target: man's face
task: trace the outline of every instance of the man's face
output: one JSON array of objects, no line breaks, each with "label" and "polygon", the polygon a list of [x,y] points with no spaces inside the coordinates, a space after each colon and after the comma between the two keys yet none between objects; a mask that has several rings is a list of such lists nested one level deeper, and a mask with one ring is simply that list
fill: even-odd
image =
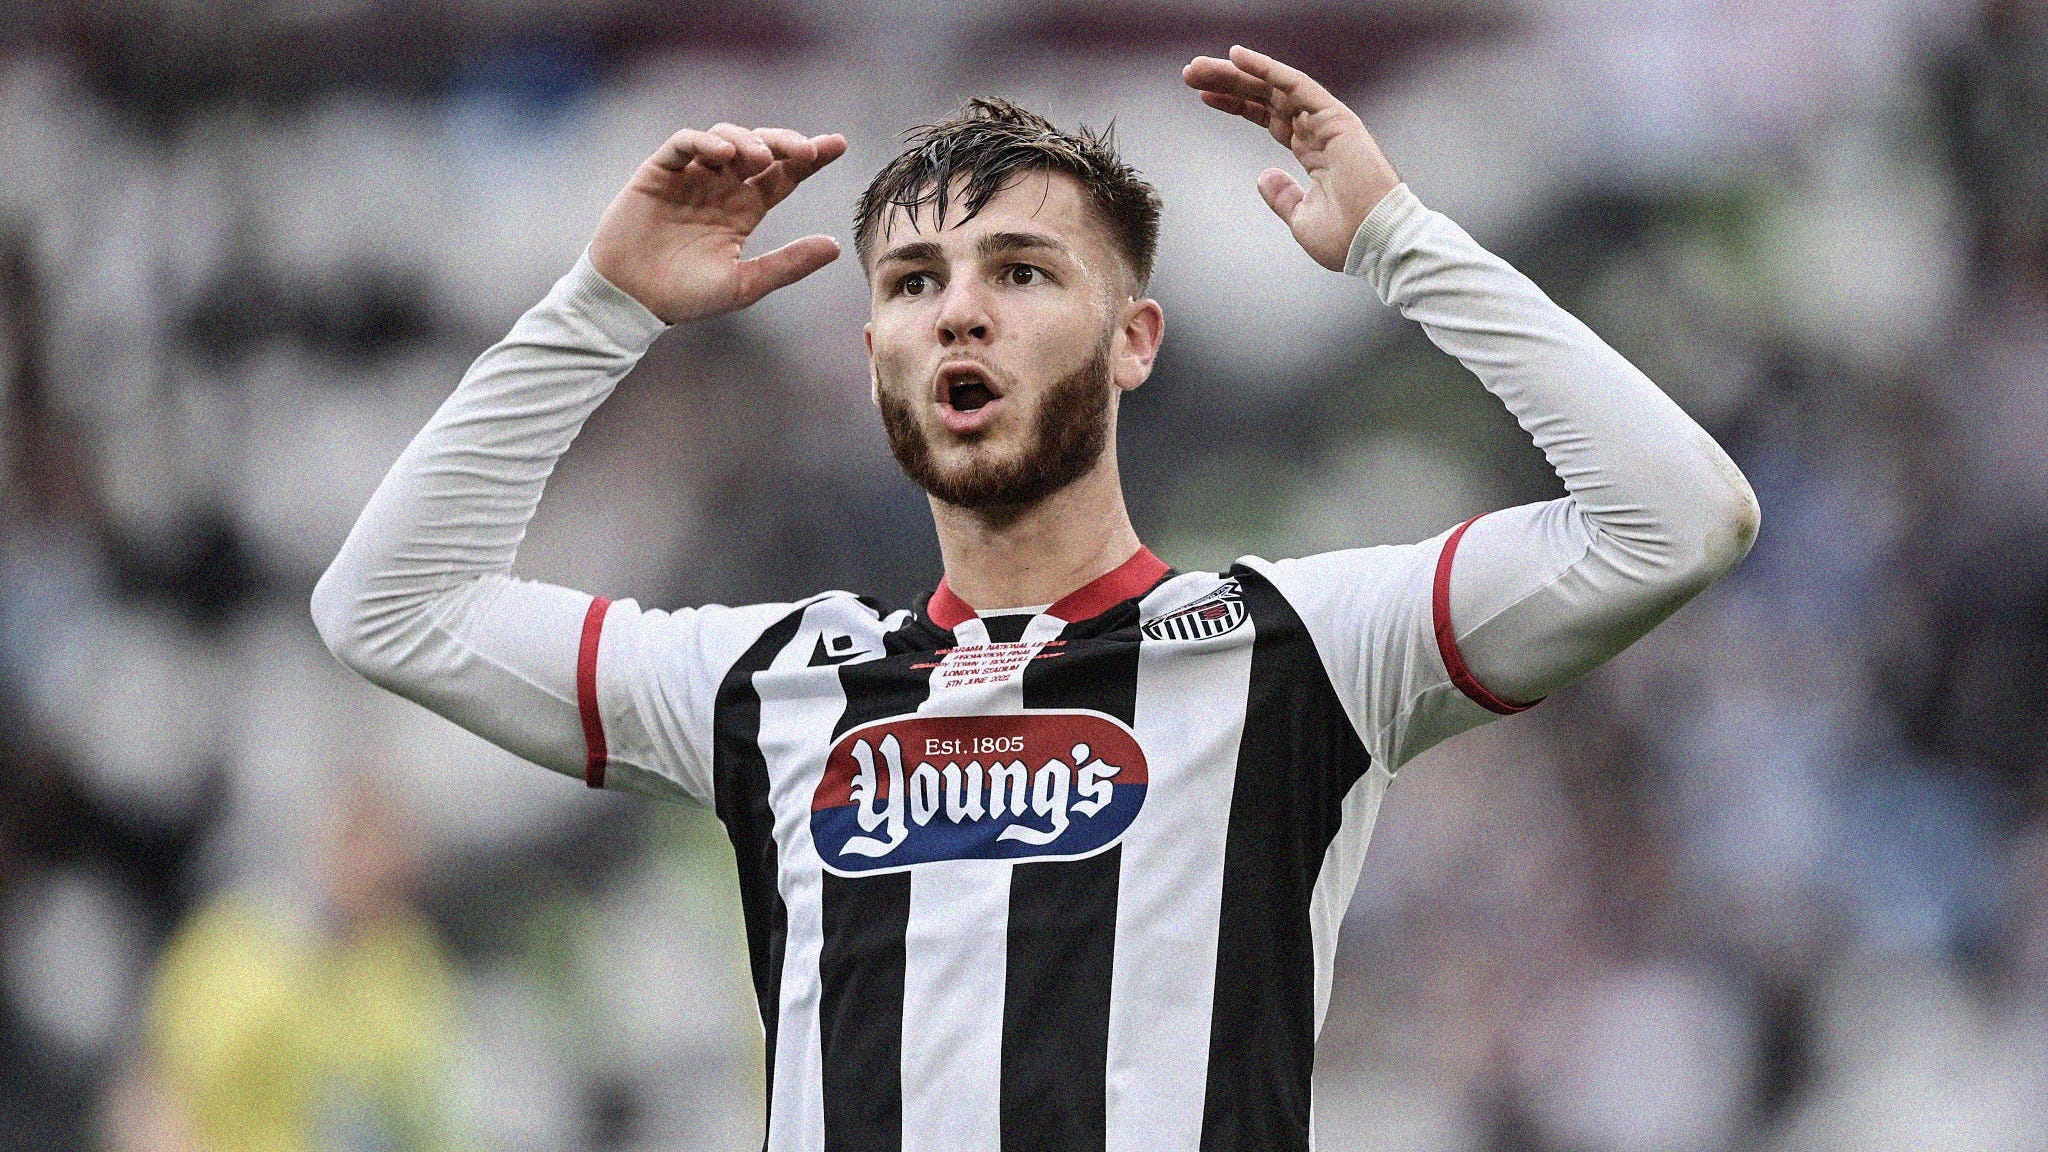
[{"label": "man's face", "polygon": [[928,208],[914,220],[899,208],[886,221],[871,274],[872,320],[866,331],[875,393],[898,462],[927,492],[948,503],[976,509],[1032,505],[1095,468],[1114,433],[1115,396],[1145,379],[1157,337],[1156,323],[1130,331],[1133,311],[1157,316],[1157,305],[1131,300],[1127,268],[1074,180],[1062,173],[1029,173],[993,196],[973,219],[960,223],[957,196],[944,231],[934,228]]}]

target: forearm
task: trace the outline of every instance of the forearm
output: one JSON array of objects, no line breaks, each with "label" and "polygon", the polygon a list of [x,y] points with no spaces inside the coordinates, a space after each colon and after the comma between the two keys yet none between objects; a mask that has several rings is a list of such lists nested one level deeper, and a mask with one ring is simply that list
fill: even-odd
[{"label": "forearm", "polygon": [[552,468],[590,415],[662,330],[662,322],[580,262],[496,345],[486,352],[389,471],[313,594],[313,614],[322,636],[339,659],[363,675],[547,766],[576,772],[584,757],[576,706],[574,644],[589,597],[510,578],[514,558]]},{"label": "forearm", "polygon": [[1421,324],[1432,341],[1459,359],[1502,401],[1540,448],[1570,494],[1563,500],[1495,513],[1478,519],[1461,538],[1449,576],[1451,626],[1466,664],[1479,682],[1509,701],[1529,701],[1572,679],[1632,642],[1739,561],[1755,535],[1758,509],[1746,480],[1714,440],[1629,362],[1513,268],[1481,247],[1450,220],[1421,206],[1404,185],[1379,206],[1358,233],[1347,268],[1371,280],[1384,299]]}]

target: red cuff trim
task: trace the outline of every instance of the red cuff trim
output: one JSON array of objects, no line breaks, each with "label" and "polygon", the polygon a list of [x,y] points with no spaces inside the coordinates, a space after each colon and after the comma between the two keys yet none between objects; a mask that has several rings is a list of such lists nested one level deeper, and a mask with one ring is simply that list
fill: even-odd
[{"label": "red cuff trim", "polygon": [[1463,534],[1480,516],[1473,516],[1453,530],[1442,547],[1435,570],[1432,595],[1432,610],[1434,630],[1442,661],[1453,684],[1471,700],[1495,714],[1510,715],[1525,711],[1541,700],[1523,704],[1512,704],[1496,696],[1477,681],[1469,671],[1457,646],[1450,613],[1450,578],[1455,551]]},{"label": "red cuff trim", "polygon": [[[1131,557],[1118,567],[1066,596],[1046,610],[1046,614],[1071,623],[1093,618],[1125,601],[1149,591],[1168,573],[1170,567],[1142,545]],[[943,578],[926,605],[926,614],[937,625],[950,630],[976,615],[975,610],[952,591]]]},{"label": "red cuff trim", "polygon": [[597,659],[604,618],[611,601],[602,597],[594,597],[590,605],[582,629],[576,678],[579,710],[587,747],[587,758],[584,776],[587,785],[592,788],[603,788],[608,751],[597,694]]}]

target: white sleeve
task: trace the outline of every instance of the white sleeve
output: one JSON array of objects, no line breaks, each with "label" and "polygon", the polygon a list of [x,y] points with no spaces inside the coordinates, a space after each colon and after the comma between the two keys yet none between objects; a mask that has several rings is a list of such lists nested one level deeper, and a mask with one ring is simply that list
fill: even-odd
[{"label": "white sleeve", "polygon": [[1624,357],[1449,219],[1424,207],[1403,183],[1374,209],[1355,238],[1346,265],[1465,366],[1508,408],[1557,472],[1569,495],[1481,516],[1420,545],[1339,552],[1270,566],[1270,573],[1304,618],[1372,753],[1393,769],[1437,742],[1497,715],[1519,711],[1625,648],[1740,561],[1755,537],[1759,514],[1750,486],[1720,446]]},{"label": "white sleeve", "polygon": [[531,761],[589,781],[712,803],[711,712],[724,671],[787,606],[657,612],[511,576],[510,568],[550,473],[581,427],[665,327],[659,319],[596,272],[586,254],[505,337],[476,360],[458,387],[395,462],[314,591],[311,610],[323,639],[338,658],[362,675]]},{"label": "white sleeve", "polygon": [[1448,532],[1427,543],[1337,551],[1271,563],[1251,556],[1241,560],[1271,581],[1308,630],[1334,689],[1373,761],[1392,771],[1432,744],[1484,721],[1491,714],[1458,690],[1442,662],[1431,621],[1435,559]]}]

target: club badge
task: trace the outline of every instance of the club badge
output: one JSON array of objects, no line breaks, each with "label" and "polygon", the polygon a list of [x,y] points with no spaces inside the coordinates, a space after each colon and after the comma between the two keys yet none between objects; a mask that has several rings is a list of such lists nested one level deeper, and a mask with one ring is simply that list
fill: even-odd
[{"label": "club badge", "polygon": [[1187,641],[1204,640],[1225,634],[1239,627],[1248,616],[1239,581],[1232,579],[1225,582],[1215,590],[1186,606],[1144,624],[1141,633],[1148,639],[1159,641]]}]

